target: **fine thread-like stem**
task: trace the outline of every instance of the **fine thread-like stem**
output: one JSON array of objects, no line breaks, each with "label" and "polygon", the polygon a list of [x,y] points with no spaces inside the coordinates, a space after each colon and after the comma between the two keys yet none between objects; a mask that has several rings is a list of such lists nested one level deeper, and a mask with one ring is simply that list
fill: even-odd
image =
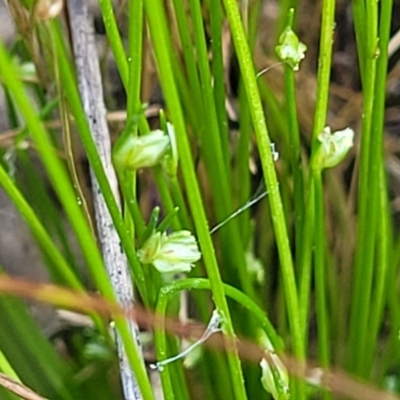
[{"label": "fine thread-like stem", "polygon": [[[283,350],[283,346],[281,338],[277,335],[272,325],[266,316],[264,311],[258,307],[256,303],[243,293],[237,289],[224,283],[223,287],[226,295],[248,310],[264,331],[271,343],[275,351],[279,353]],[[190,278],[174,282],[162,288],[157,301],[156,314],[164,317],[167,304],[171,297],[184,290],[211,290],[211,285],[209,279],[195,278]],[[160,361],[167,359],[167,352],[164,322],[162,318],[157,325],[155,331],[155,338],[157,353],[157,359]],[[169,367],[160,369],[162,383],[166,400],[174,399],[174,395]]]}]

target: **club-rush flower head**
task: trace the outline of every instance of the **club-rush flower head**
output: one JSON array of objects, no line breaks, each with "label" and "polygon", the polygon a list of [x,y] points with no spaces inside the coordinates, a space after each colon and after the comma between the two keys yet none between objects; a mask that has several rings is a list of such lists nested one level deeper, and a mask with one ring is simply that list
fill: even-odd
[{"label": "club-rush flower head", "polygon": [[305,58],[305,53],[307,49],[307,46],[299,40],[297,36],[290,26],[287,26],[283,32],[280,36],[279,40],[279,44],[275,48],[276,52],[278,56],[281,61],[287,64],[295,71],[299,71],[299,65],[301,60]]},{"label": "club-rush flower head", "polygon": [[138,259],[144,264],[153,264],[158,271],[163,274],[173,274],[185,272],[189,272],[192,268],[195,262],[199,260],[201,256],[195,237],[189,231],[183,230],[169,234],[156,232],[148,239],[138,251]]},{"label": "club-rush flower head", "polygon": [[347,154],[350,148],[353,146],[354,132],[351,128],[349,128],[331,133],[330,127],[325,127],[322,133],[318,137],[319,145],[316,151],[312,166],[315,171],[333,167],[340,163]]},{"label": "club-rush flower head", "polygon": [[118,152],[114,154],[114,160],[119,166],[123,166],[125,169],[134,170],[147,167],[152,167],[158,164],[166,154],[170,144],[170,138],[161,130],[155,130],[145,135],[139,136],[131,136],[119,147]]},{"label": "club-rush flower head", "polygon": [[261,382],[265,390],[269,392],[275,400],[287,400],[290,398],[289,389],[289,380],[287,371],[283,364],[279,358],[275,353],[269,353],[269,361],[265,358],[261,359],[260,365],[262,372]]},{"label": "club-rush flower head", "polygon": [[287,400],[290,398],[289,381],[289,376],[286,368],[276,353],[270,341],[263,331],[258,332],[258,341],[265,349],[265,357],[261,360],[260,365],[262,371],[261,382],[265,390],[269,392],[275,400]]}]

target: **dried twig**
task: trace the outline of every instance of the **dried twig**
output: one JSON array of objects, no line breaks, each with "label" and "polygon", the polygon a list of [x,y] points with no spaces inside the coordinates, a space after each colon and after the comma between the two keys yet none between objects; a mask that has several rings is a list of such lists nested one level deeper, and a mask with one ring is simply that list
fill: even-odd
[{"label": "dried twig", "polygon": [[[106,118],[106,113],[104,104],[100,71],[97,52],[95,46],[93,28],[89,22],[89,17],[86,2],[82,0],[67,0],[70,19],[70,27],[79,85],[79,89],[84,108],[102,163],[116,199],[118,199],[118,188],[116,176],[111,162],[111,143]],[[131,307],[134,303],[133,285],[125,254],[120,249],[120,241],[93,171],[91,169],[91,174],[96,223],[105,264],[113,286],[121,305]],[[125,399],[140,399],[141,395],[135,378],[131,370],[121,341],[117,333],[116,337],[119,359],[121,376]],[[130,326],[133,342],[140,344],[136,325],[132,322]]]},{"label": "dried twig", "polygon": [[39,395],[34,392],[29,388],[0,372],[0,385],[9,391],[15,394],[21,398],[27,400],[47,400],[47,399]]}]

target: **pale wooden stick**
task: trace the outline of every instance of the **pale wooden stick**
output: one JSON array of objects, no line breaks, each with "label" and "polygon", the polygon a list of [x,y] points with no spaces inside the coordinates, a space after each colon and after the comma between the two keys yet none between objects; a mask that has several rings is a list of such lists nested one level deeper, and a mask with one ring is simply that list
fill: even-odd
[{"label": "pale wooden stick", "polygon": [[[104,104],[101,78],[97,52],[95,46],[93,28],[90,22],[85,0],[68,0],[71,34],[80,93],[85,112],[105,171],[116,199],[120,202],[116,175],[111,160],[111,145]],[[134,303],[134,295],[131,275],[125,254],[121,251],[119,239],[95,176],[91,169],[92,187],[97,228],[105,265],[120,304],[125,307],[132,307]],[[121,377],[125,399],[130,400],[142,398],[136,379],[132,372],[121,339],[116,332],[116,340],[118,352]],[[130,326],[133,342],[140,346],[137,325],[130,320]]]}]

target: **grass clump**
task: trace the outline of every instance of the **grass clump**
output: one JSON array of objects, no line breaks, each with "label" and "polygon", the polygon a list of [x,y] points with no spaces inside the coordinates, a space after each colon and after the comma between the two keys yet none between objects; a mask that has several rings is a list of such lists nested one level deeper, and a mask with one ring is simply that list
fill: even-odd
[{"label": "grass clump", "polygon": [[[11,48],[0,44],[0,79],[6,99],[5,111],[11,131],[1,134],[0,183],[33,234],[52,282],[70,289],[83,304],[73,303],[61,288],[29,284],[20,292],[4,273],[3,293],[45,300],[61,308],[77,309],[90,315],[89,332],[78,328],[67,358],[55,350],[54,341],[42,334],[20,300],[2,296],[0,306],[8,322],[0,331],[0,370],[46,398],[156,398],[162,392],[165,399],[269,398],[288,399],[336,398],[342,395],[357,398],[385,398],[384,390],[397,394],[399,375],[392,372],[399,362],[397,272],[399,245],[390,203],[396,184],[387,182],[391,172],[385,167],[385,106],[392,18],[395,23],[392,0],[338,5],[332,0],[325,0],[315,19],[309,13],[316,8],[309,1],[268,3],[225,0],[218,2],[142,0],[127,1],[117,7],[108,0],[100,0],[95,18],[81,1],[67,0],[62,8],[58,1],[26,1],[9,5],[19,34]],[[150,356],[140,347],[146,333],[153,334],[154,353]],[[351,374],[380,389],[357,383],[342,373]],[[149,376],[160,374],[161,388],[150,384]],[[96,386],[100,372],[114,377]],[[205,325],[199,330],[189,320],[198,319]],[[88,289],[100,292],[97,300],[87,294]],[[353,52],[339,48],[351,40]],[[93,17],[102,34],[92,32]],[[2,388],[5,398],[15,398],[11,391]],[[33,359],[43,367],[32,372]],[[35,346],[23,326],[36,338]],[[27,77],[27,65],[35,72]],[[395,163],[396,154],[386,155]],[[192,350],[179,355],[185,346]],[[101,40],[102,50],[93,44]],[[309,361],[319,362],[313,369]]]}]

